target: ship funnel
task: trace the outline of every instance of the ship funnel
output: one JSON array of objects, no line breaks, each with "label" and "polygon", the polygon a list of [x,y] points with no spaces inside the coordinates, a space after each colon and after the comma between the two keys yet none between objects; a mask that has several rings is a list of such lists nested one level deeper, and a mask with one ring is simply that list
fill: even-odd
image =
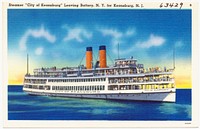
[{"label": "ship funnel", "polygon": [[88,69],[92,69],[92,62],[93,58],[92,53],[92,47],[87,47],[86,50],[86,68]]},{"label": "ship funnel", "polygon": [[99,46],[99,58],[100,68],[106,68],[107,67],[106,62],[106,46],[102,45],[104,46]]}]

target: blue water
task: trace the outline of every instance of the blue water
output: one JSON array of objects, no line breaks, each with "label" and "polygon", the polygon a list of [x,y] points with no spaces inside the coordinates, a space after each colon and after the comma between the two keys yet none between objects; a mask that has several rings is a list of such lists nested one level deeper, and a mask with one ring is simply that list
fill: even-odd
[{"label": "blue water", "polygon": [[157,120],[161,121],[168,120],[179,121],[184,120],[191,121],[191,89],[177,89],[176,103],[149,102],[127,101],[105,100],[89,99],[67,98],[56,97],[38,96],[31,96],[22,91],[22,86],[8,86],[8,120],[131,120],[135,121],[140,120]]}]

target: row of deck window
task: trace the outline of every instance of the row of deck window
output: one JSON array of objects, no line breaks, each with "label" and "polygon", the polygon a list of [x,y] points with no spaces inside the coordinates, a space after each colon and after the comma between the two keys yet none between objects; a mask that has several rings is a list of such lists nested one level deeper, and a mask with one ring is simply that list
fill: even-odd
[{"label": "row of deck window", "polygon": [[143,90],[141,89],[145,90],[158,89],[164,89],[173,88],[176,86],[173,84],[163,84],[157,85],[151,84],[153,85],[112,85],[108,86],[108,90]]},{"label": "row of deck window", "polygon": [[46,79],[25,79],[24,82],[26,83],[39,84],[45,84],[46,83]]},{"label": "row of deck window", "polygon": [[52,86],[52,90],[62,90],[77,91],[86,91],[101,90],[105,90],[105,86],[103,85],[95,85],[91,86]]},{"label": "row of deck window", "polygon": [[170,81],[173,79],[168,76],[166,77],[152,77],[138,78],[121,78],[115,79],[117,78],[113,79],[109,79],[109,83],[127,83],[142,82],[155,82],[166,81]]},{"label": "row of deck window", "polygon": [[50,90],[50,86],[45,86],[41,85],[37,86],[39,85],[25,85],[24,88],[35,89],[46,90]]},{"label": "row of deck window", "polygon": [[101,82],[107,80],[104,78],[90,78],[86,79],[49,79],[48,82]]}]

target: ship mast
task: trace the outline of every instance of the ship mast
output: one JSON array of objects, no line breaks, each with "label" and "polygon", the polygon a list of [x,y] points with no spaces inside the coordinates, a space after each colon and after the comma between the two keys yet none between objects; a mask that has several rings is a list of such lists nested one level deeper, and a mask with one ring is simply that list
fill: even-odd
[{"label": "ship mast", "polygon": [[27,76],[29,73],[29,55],[27,53]]},{"label": "ship mast", "polygon": [[173,49],[173,68],[175,71],[175,46]]},{"label": "ship mast", "polygon": [[118,59],[120,59],[119,54],[119,42],[118,45]]}]

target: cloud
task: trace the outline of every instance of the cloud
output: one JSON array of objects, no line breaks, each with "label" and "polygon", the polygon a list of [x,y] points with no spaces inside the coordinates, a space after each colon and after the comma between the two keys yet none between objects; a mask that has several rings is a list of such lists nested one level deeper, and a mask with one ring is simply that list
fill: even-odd
[{"label": "cloud", "polygon": [[41,55],[43,52],[43,47],[38,47],[35,51],[36,56],[37,55]]},{"label": "cloud", "polygon": [[122,33],[115,29],[110,29],[106,28],[105,29],[101,29],[97,30],[100,31],[103,35],[104,36],[110,36],[115,39],[121,38],[123,35]]},{"label": "cloud", "polygon": [[56,37],[48,32],[47,29],[46,31],[42,25],[40,29],[28,29],[24,34],[21,39],[19,43],[20,50],[26,50],[27,48],[26,46],[28,38],[30,37],[39,38],[45,38],[48,42],[53,43],[56,41]]},{"label": "cloud", "polygon": [[86,30],[85,28],[81,27],[70,28],[70,27],[66,25],[61,28],[63,28],[67,29],[68,33],[67,34],[64,38],[63,40],[66,41],[76,40],[76,41],[81,43],[82,41],[83,43],[84,39],[90,39],[92,37],[92,33]]},{"label": "cloud", "polygon": [[[164,44],[166,39],[163,37],[152,34],[150,34],[149,38],[145,41],[138,41],[142,39],[135,39],[136,31],[136,29],[132,27],[133,28],[128,28],[124,31],[120,31],[115,28],[98,28],[98,31],[102,33],[103,36],[107,36],[111,37],[111,39],[110,41],[112,45],[112,51],[114,54],[118,54],[118,44],[126,49],[126,51],[120,51],[120,56],[124,56],[125,55],[130,54],[137,51],[138,54],[139,50],[141,51],[141,48],[146,49],[153,47],[157,47],[162,45]],[[132,42],[131,44],[129,43]],[[126,46],[128,45],[129,47]]]},{"label": "cloud", "polygon": [[135,35],[136,32],[135,29],[131,28],[129,29],[125,32],[125,36],[131,36]]},{"label": "cloud", "polygon": [[[101,32],[103,36],[109,36],[111,37],[112,51],[113,53],[118,54],[118,44],[123,44],[127,43],[127,39],[129,39],[134,38],[131,36],[134,36],[136,32],[134,28],[129,28],[123,32],[124,31],[120,31],[114,28],[98,28],[98,31]],[[120,53],[120,54],[124,54],[129,52],[131,51],[129,48],[128,50],[121,52]]]},{"label": "cloud", "polygon": [[164,44],[165,40],[164,38],[160,36],[156,36],[153,34],[151,34],[148,40],[143,42],[138,42],[136,45],[137,47],[142,48],[147,48],[160,46]]},{"label": "cloud", "polygon": [[116,29],[112,28],[98,28],[97,30],[103,34],[103,36],[111,36],[113,38],[117,39],[121,38],[125,36],[126,37],[135,35],[136,32],[134,28],[130,28],[128,29],[124,32],[122,32]]},{"label": "cloud", "polygon": [[101,33],[102,33],[103,36],[110,36],[111,38],[112,48],[112,52],[116,54],[118,54],[118,44],[122,44],[126,42],[126,40],[125,42],[126,38],[130,38],[131,35],[132,37],[135,33],[135,29],[131,28],[128,29],[124,32],[118,30],[113,28],[98,28],[97,30]]}]

